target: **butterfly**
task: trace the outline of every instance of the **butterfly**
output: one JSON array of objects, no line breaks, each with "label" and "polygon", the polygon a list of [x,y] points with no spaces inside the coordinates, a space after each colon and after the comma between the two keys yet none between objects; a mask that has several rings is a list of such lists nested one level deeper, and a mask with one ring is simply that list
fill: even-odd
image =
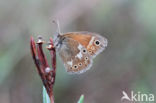
[{"label": "butterfly", "polygon": [[88,32],[76,32],[60,33],[59,27],[59,23],[58,22],[56,23],[58,26],[58,31],[57,35],[54,40],[54,45],[62,61],[63,62],[67,72],[71,74],[79,74],[83,73],[91,68],[93,60],[93,58],[94,58],[107,47],[108,42],[106,38],[96,33]]}]

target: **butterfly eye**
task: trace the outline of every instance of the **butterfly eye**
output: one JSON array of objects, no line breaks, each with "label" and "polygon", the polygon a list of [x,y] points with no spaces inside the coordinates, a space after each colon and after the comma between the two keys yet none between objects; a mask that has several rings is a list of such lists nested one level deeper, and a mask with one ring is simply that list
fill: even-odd
[{"label": "butterfly eye", "polygon": [[79,63],[79,66],[82,66],[82,63]]},{"label": "butterfly eye", "polygon": [[87,53],[86,49],[83,49],[82,51],[84,54]]},{"label": "butterfly eye", "polygon": [[88,60],[88,57],[85,57],[85,60]]},{"label": "butterfly eye", "polygon": [[76,69],[79,67],[76,65],[74,65],[73,68]]},{"label": "butterfly eye", "polygon": [[100,45],[100,41],[99,40],[95,40],[94,43],[97,47],[98,46]]},{"label": "butterfly eye", "polygon": [[89,53],[92,53],[92,50],[89,50]]}]

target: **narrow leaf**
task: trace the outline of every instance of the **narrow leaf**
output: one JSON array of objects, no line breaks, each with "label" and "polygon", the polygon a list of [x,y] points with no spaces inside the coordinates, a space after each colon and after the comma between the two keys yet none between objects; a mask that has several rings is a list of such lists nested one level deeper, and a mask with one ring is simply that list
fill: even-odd
[{"label": "narrow leaf", "polygon": [[44,86],[43,87],[43,103],[50,103],[50,99]]},{"label": "narrow leaf", "polygon": [[84,101],[84,95],[81,95],[81,96],[78,102],[76,103],[83,103]]}]

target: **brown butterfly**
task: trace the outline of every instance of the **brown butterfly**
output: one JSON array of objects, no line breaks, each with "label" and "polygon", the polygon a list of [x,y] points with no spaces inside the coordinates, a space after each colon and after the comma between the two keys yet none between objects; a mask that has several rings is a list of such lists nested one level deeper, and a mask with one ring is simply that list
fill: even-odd
[{"label": "brown butterfly", "polygon": [[72,32],[61,34],[59,28],[59,23],[57,22],[58,27],[58,31],[59,31],[57,36],[56,36],[54,40],[54,44],[58,53],[62,60],[62,62],[63,62],[67,72],[74,74],[79,74],[84,72],[88,70],[92,65],[92,61],[94,57],[104,50],[107,45],[107,39],[103,37],[96,33],[86,32]]}]

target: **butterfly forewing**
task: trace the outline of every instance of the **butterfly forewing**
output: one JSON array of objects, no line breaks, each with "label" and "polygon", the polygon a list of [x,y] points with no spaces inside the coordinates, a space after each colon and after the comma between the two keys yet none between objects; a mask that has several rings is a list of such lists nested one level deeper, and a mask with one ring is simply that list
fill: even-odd
[{"label": "butterfly forewing", "polygon": [[98,34],[89,32],[71,32],[69,33],[65,33],[64,36],[72,39],[76,41],[85,47],[90,55],[93,57],[94,57],[98,54],[104,50],[107,45],[107,39],[103,37]]}]

